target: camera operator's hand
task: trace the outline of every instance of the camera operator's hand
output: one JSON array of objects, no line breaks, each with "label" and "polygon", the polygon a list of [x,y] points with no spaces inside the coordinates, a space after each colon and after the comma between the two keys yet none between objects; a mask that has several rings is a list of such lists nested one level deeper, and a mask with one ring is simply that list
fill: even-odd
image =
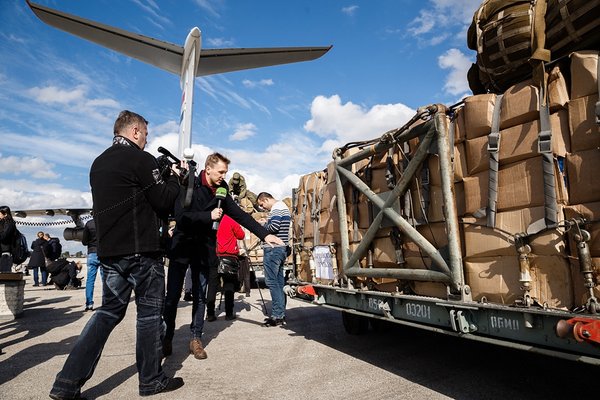
[{"label": "camera operator's hand", "polygon": [[223,214],[223,212],[222,208],[216,208],[211,211],[211,219],[214,221],[220,220]]},{"label": "camera operator's hand", "polygon": [[175,164],[175,163],[171,165],[171,170],[176,176],[180,177],[186,173],[184,172],[188,170],[188,166],[186,161],[181,161],[179,165]]}]

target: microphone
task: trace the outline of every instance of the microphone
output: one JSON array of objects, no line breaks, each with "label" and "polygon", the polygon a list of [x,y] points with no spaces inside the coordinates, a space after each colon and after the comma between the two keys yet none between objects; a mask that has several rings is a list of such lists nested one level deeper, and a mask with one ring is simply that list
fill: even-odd
[{"label": "microphone", "polygon": [[[217,199],[217,208],[221,208],[222,200],[226,199],[227,193],[227,189],[223,187],[219,187],[216,191],[215,196]],[[212,229],[216,231],[217,229],[218,231],[219,223],[220,219],[218,220],[213,221]]]}]

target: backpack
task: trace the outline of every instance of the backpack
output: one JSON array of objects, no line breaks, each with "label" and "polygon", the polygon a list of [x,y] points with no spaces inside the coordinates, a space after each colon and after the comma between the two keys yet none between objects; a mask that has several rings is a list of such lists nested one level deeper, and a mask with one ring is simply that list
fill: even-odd
[{"label": "backpack", "polygon": [[13,263],[18,264],[16,265],[23,263],[30,255],[29,247],[28,247],[26,238],[20,231],[16,230],[13,241],[12,250]]},{"label": "backpack", "polygon": [[51,260],[56,260],[61,257],[62,251],[62,245],[59,240],[58,238],[51,238],[48,244],[50,245],[48,247],[50,251],[50,254],[45,255]]}]

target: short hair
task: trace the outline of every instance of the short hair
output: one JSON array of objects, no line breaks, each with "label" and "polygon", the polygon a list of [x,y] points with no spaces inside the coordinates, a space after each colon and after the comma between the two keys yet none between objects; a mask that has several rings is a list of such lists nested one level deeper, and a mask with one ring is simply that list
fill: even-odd
[{"label": "short hair", "polygon": [[272,195],[270,193],[266,192],[261,192],[257,197],[257,202],[260,201],[267,199],[274,199]]},{"label": "short hair", "polygon": [[50,238],[51,237],[49,233],[44,233],[44,237],[46,237]]},{"label": "short hair", "polygon": [[134,124],[143,124],[147,125],[148,121],[145,118],[138,114],[127,110],[122,110],[119,114],[115,122],[114,127],[114,135],[120,135],[124,129]]},{"label": "short hair", "polygon": [[37,236],[38,238],[42,238],[44,236],[44,232],[40,231],[38,233],[37,231]]},{"label": "short hair", "polygon": [[217,152],[208,155],[205,162],[205,168],[209,166],[212,167],[221,161],[228,165],[230,164],[230,160],[228,158],[221,154]]}]

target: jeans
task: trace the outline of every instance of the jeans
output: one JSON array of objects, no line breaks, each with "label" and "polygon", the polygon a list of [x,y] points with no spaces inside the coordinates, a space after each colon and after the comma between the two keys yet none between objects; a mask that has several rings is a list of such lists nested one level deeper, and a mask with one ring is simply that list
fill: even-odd
[{"label": "jeans", "polygon": [[39,285],[39,274],[38,270],[41,270],[41,274],[42,282],[41,280],[42,285],[46,285],[48,280],[48,273],[45,267],[29,267],[29,269],[33,270],[33,277],[34,283],[35,285]]},{"label": "jeans", "polygon": [[265,282],[270,291],[272,303],[271,318],[285,318],[285,295],[283,291],[284,282],[284,274],[283,267],[287,256],[285,246],[279,246],[277,247],[266,247],[262,250],[264,251],[263,260],[265,275]]},{"label": "jeans", "polygon": [[81,388],[93,374],[104,346],[111,332],[124,318],[132,291],[134,291],[137,310],[136,339],[136,364],[139,376],[139,395],[152,395],[164,389],[169,381],[162,370],[161,361],[162,351],[160,338],[162,329],[161,312],[163,307],[165,286],[163,258],[140,256],[129,256],[127,257],[101,260],[104,273],[102,277],[103,287],[103,298],[102,305],[92,316],[79,336],[61,371],[58,373],[51,391],[52,395],[69,398],[74,398],[80,395]]},{"label": "jeans", "polygon": [[[174,335],[176,314],[177,314],[177,309],[189,264],[184,264],[174,261],[170,261],[167,279],[167,291],[163,316],[166,326],[165,340],[171,341]],[[196,265],[190,266],[192,283],[192,294],[193,298],[192,305],[192,318],[190,328],[192,339],[200,339],[202,335],[204,322],[207,284],[207,275],[204,269]]]},{"label": "jeans", "polygon": [[103,276],[103,271],[101,267],[100,261],[98,260],[97,253],[89,253],[87,259],[87,267],[86,290],[86,302],[85,306],[89,307],[93,306],[94,301],[93,296],[94,289],[97,272],[99,269],[101,277]]}]

